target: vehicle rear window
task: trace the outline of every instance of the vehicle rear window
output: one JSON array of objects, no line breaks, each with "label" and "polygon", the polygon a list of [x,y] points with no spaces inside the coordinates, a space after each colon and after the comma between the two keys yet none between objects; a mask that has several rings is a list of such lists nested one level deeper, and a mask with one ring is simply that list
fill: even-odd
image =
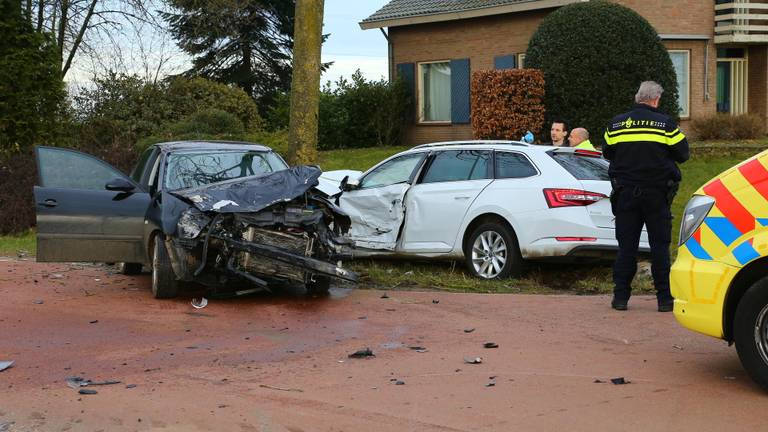
[{"label": "vehicle rear window", "polygon": [[574,153],[550,153],[554,160],[564,168],[578,180],[609,180],[608,171],[609,164],[607,160],[599,157],[579,155]]},{"label": "vehicle rear window", "polygon": [[194,187],[236,178],[267,174],[288,168],[281,158],[272,152],[256,151],[221,151],[219,152],[177,153],[169,154],[165,175],[165,188],[171,190]]},{"label": "vehicle rear window", "polygon": [[462,150],[457,151],[444,151],[435,155],[422,181],[424,183],[446,182],[485,179],[490,178],[490,151]]},{"label": "vehicle rear window", "polygon": [[496,173],[496,179],[523,178],[534,176],[539,173],[525,155],[519,153],[507,152],[497,152],[495,157]]}]

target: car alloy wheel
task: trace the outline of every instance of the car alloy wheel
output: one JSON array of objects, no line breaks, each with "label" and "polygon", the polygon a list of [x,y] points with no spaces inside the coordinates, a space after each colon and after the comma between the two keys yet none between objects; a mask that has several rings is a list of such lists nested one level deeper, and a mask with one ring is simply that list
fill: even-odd
[{"label": "car alloy wheel", "polygon": [[759,353],[764,363],[768,365],[768,304],[766,304],[759,313],[755,321],[754,336],[755,343]]},{"label": "car alloy wheel", "polygon": [[497,231],[483,231],[475,240],[472,246],[471,254],[472,264],[476,274],[481,277],[487,279],[492,279],[497,277],[502,271],[506,263],[508,256],[508,247],[503,237]]}]

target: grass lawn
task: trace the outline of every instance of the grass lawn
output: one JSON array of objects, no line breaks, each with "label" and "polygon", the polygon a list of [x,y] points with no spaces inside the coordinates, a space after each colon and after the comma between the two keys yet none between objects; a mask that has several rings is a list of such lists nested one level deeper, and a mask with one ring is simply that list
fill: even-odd
[{"label": "grass lawn", "polygon": [[[566,293],[589,294],[611,293],[612,287],[610,264],[569,265],[532,263],[523,278],[497,281],[486,281],[473,278],[466,273],[462,262],[424,262],[376,260],[359,260],[350,264],[362,277],[360,286],[396,289],[436,290],[462,292],[523,293]],[[731,143],[698,143],[693,145],[693,157],[681,166],[683,181],[673,204],[672,255],[676,253],[680,219],[685,205],[692,194],[707,181],[726,169],[768,147],[768,140]],[[383,147],[375,148],[324,151],[320,153],[319,165],[326,171],[340,169],[366,170],[386,157],[410,147]],[[19,250],[34,254],[35,249],[34,231],[23,235],[0,237],[0,256],[17,256]],[[634,293],[653,292],[653,285],[648,271],[640,270],[635,280]]]}]

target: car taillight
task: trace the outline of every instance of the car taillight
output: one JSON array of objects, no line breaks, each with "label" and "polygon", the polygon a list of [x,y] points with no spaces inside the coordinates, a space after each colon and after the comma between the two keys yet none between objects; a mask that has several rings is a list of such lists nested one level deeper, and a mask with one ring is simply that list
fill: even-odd
[{"label": "car taillight", "polygon": [[599,193],[573,189],[552,189],[548,188],[543,190],[547,203],[550,208],[554,208],[576,206],[587,206],[608,197],[606,195]]},{"label": "car taillight", "polygon": [[576,149],[575,148],[574,153],[578,155],[594,157],[602,157],[602,152],[600,151],[594,150],[580,149]]}]

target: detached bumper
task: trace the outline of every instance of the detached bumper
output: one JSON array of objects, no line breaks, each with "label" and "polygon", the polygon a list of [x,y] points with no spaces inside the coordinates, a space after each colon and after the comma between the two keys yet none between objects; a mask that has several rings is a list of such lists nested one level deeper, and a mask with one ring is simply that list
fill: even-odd
[{"label": "detached bumper", "polygon": [[723,317],[724,303],[728,288],[740,269],[715,261],[699,260],[691,255],[684,246],[679,249],[678,256],[671,269],[670,277],[672,294],[675,299],[674,314],[678,322],[683,326],[689,329],[700,333],[718,338],[723,338]]}]

